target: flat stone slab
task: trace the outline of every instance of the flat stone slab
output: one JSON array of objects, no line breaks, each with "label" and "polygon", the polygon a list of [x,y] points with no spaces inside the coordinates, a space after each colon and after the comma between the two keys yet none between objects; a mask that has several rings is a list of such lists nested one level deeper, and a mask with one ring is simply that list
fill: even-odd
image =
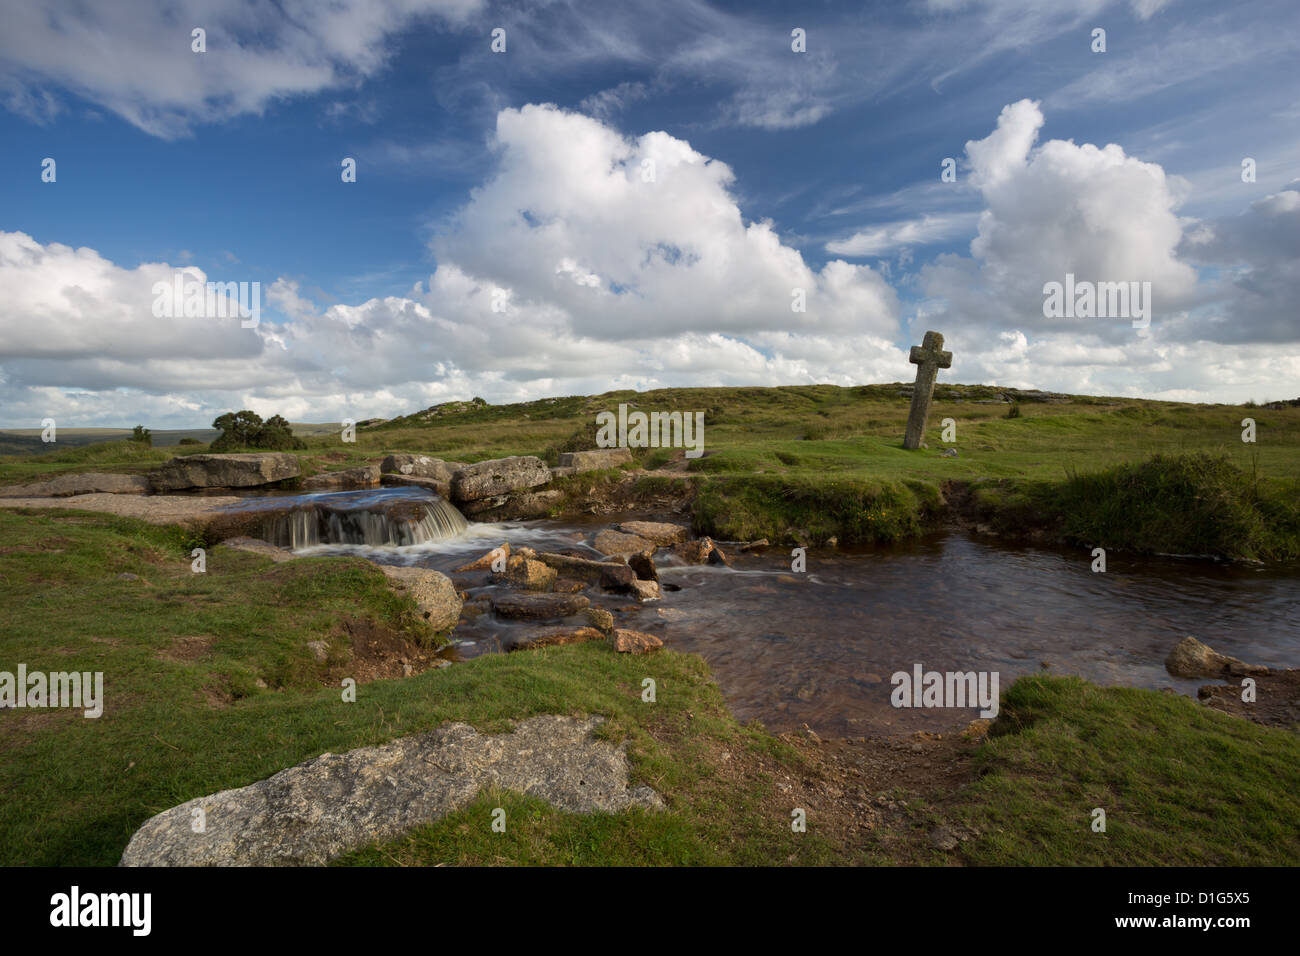
[{"label": "flat stone slab", "polygon": [[62,497],[101,493],[106,494],[148,494],[152,488],[147,476],[95,473],[62,475],[44,482],[0,488],[0,497]]},{"label": "flat stone slab", "polygon": [[23,508],[56,508],[85,510],[127,516],[158,524],[168,524],[213,516],[220,513],[228,506],[246,500],[235,496],[205,496],[129,495],[99,493],[57,498],[43,497],[19,498],[0,498],[0,507]]},{"label": "flat stone slab", "polygon": [[573,473],[604,469],[615,468],[622,464],[632,462],[631,451],[626,447],[559,453],[557,465],[561,468],[573,468]]},{"label": "flat stone slab", "polygon": [[687,529],[679,525],[661,522],[639,521],[626,521],[621,523],[616,527],[622,532],[645,539],[661,547],[665,547],[686,541],[688,534]]},{"label": "flat stone slab", "polygon": [[504,618],[531,620],[542,620],[563,618],[583,610],[590,606],[590,601],[586,596],[579,594],[533,593],[508,593],[492,598],[492,605],[497,614]]},{"label": "flat stone slab", "polygon": [[300,476],[300,465],[298,457],[290,453],[269,452],[236,454],[200,454],[173,458],[151,474],[150,481],[155,490],[161,492],[192,488],[251,487],[269,484]]},{"label": "flat stone slab", "polygon": [[379,467],[375,465],[367,465],[339,471],[322,473],[305,479],[302,488],[307,491],[367,489],[377,487],[380,483],[381,476]]},{"label": "flat stone slab", "polygon": [[380,470],[386,474],[391,473],[407,477],[435,479],[449,484],[456,471],[464,467],[463,463],[446,461],[428,456],[409,454],[394,454],[386,457],[380,465]]},{"label": "flat stone slab", "polygon": [[592,542],[592,547],[601,553],[610,556],[623,556],[642,553],[648,551],[653,551],[656,547],[655,543],[637,535],[607,529],[599,532]]},{"label": "flat stone slab", "polygon": [[[377,841],[389,840],[465,806],[484,788],[495,787],[537,797],[568,813],[619,812],[632,807],[663,808],[663,799],[648,786],[629,787],[626,747],[592,737],[592,731],[605,719],[542,715],[520,722],[511,734],[481,734],[468,724],[456,723],[379,746],[361,748],[339,755],[326,753],[253,784],[188,801],[148,819],[132,837],[120,861],[122,866],[227,866],[318,865]],[[204,812],[203,832],[195,833],[192,826],[198,809]]]}]

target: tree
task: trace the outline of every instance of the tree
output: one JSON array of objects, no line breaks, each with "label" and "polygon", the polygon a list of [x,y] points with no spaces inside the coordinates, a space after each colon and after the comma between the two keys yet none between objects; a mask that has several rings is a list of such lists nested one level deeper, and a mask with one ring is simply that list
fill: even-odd
[{"label": "tree", "polygon": [[212,451],[220,451],[232,448],[249,447],[258,447],[256,440],[263,426],[262,418],[249,409],[224,414],[215,419],[212,426],[221,433],[210,445]]},{"label": "tree", "polygon": [[152,447],[152,435],[151,430],[145,428],[141,425],[136,425],[133,430],[131,441],[143,444],[148,447]]},{"label": "tree", "polygon": [[212,426],[222,433],[212,443],[209,449],[215,452],[238,448],[253,448],[275,450],[305,449],[306,443],[294,436],[289,422],[278,414],[264,421],[255,413],[248,409],[235,413],[227,413],[215,419]]}]

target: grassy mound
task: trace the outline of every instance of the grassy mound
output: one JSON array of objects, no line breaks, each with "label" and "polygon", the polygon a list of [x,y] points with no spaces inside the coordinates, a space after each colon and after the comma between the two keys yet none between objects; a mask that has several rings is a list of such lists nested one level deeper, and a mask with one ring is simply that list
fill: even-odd
[{"label": "grassy mound", "polygon": [[1254,559],[1288,559],[1300,556],[1300,483],[1277,478],[1260,479],[1234,464],[1225,454],[1158,454],[1146,461],[1120,464],[1088,473],[1075,472],[1062,482],[1007,482],[981,490],[978,496],[984,517],[1006,532],[1041,526],[1075,544],[1146,553],[1158,552]]},{"label": "grassy mound", "polygon": [[[1300,856],[1300,735],[1266,728],[1203,707],[1187,697],[1138,689],[1098,687],[1076,678],[1023,677],[1004,693],[999,718],[979,756],[982,777],[959,794],[955,813],[982,834],[963,849],[970,862],[988,865],[1295,865]],[[1105,832],[1093,831],[1094,809],[1105,810]]]}]

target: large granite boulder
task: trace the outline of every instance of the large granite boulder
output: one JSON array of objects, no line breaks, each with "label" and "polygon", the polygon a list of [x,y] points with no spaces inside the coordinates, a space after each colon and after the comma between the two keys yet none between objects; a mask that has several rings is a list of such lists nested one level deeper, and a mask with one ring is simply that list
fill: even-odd
[{"label": "large granite boulder", "polygon": [[458,462],[449,462],[423,455],[403,454],[394,454],[386,457],[380,465],[380,472],[418,478],[429,478],[449,483],[456,471],[465,466]]},{"label": "large granite boulder", "polygon": [[594,470],[615,468],[622,464],[632,462],[632,457],[629,449],[625,447],[560,453],[558,457],[558,467],[565,469],[574,469],[569,474]]},{"label": "large granite boulder", "polygon": [[39,483],[0,488],[0,497],[65,497],[97,493],[112,494],[148,494],[152,487],[147,476],[115,474],[86,473],[64,475]]},{"label": "large granite boulder", "polygon": [[381,569],[396,590],[410,594],[427,623],[437,632],[449,631],[458,622],[463,605],[463,601],[450,578],[440,572],[427,568],[380,565]]},{"label": "large granite boulder", "polygon": [[[564,811],[616,813],[632,807],[663,808],[663,800],[648,786],[629,787],[626,747],[596,738],[592,732],[604,719],[543,715],[520,722],[510,734],[483,734],[461,722],[341,754],[326,753],[253,784],[188,801],[150,818],[133,835],[120,861],[122,866],[225,866],[318,865],[377,841],[392,840],[420,825],[431,823],[471,802],[482,789],[494,787],[537,797]],[[201,809],[202,832],[194,829]]]},{"label": "large granite boulder", "polygon": [[550,481],[550,471],[542,460],[533,456],[516,456],[507,458],[490,460],[466,466],[455,472],[451,480],[451,496],[454,501],[461,502],[476,501],[544,485]]},{"label": "large granite boulder", "polygon": [[293,454],[268,452],[239,454],[202,454],[174,458],[149,476],[154,491],[162,492],[194,488],[223,487],[253,487],[298,477],[300,473],[299,458]]}]

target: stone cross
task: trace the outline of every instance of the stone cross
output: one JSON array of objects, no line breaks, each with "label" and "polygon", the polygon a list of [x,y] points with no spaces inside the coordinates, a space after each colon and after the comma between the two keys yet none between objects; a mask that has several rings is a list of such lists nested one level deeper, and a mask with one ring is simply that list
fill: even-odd
[{"label": "stone cross", "polygon": [[924,435],[938,369],[951,367],[951,353],[942,350],[944,342],[943,336],[937,332],[926,331],[922,346],[912,346],[909,361],[918,366],[903,446],[907,450],[921,447]]}]

